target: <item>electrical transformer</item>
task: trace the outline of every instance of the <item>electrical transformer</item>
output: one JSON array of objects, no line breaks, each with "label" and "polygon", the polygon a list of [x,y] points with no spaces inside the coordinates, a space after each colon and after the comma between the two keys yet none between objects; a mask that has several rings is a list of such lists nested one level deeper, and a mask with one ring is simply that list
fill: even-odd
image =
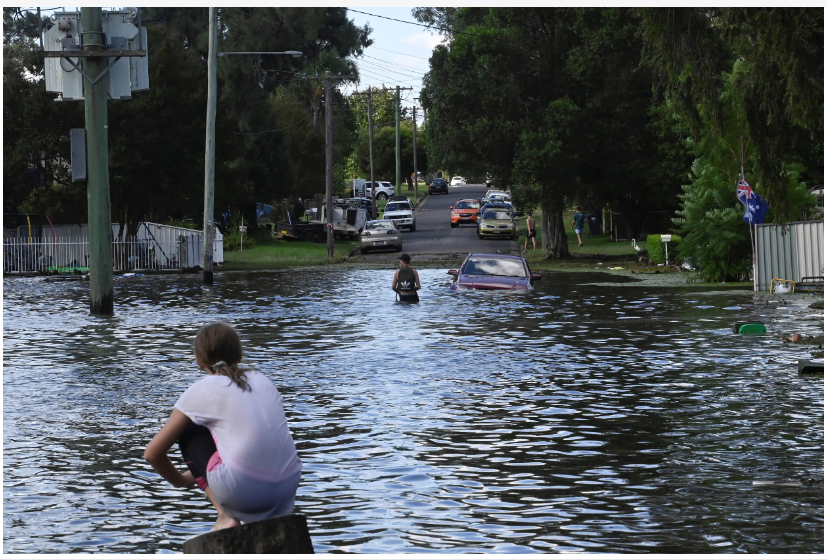
[{"label": "electrical transformer", "polygon": [[[138,26],[138,10],[134,8],[125,8],[120,10],[102,11],[102,29],[105,39],[104,44],[105,50],[122,51],[147,50],[146,28]],[[115,57],[107,58],[110,68],[102,79],[106,84],[109,98],[116,100],[129,100],[135,91],[145,91],[149,89],[148,57],[123,57],[114,62]],[[79,57],[66,59],[62,58],[45,57],[45,82],[46,90],[62,94],[58,100],[71,101],[82,101],[84,97],[84,88],[92,85],[81,73],[82,65]],[[82,39],[83,30],[80,11],[55,12],[51,17],[53,24],[43,35],[44,50],[69,52],[83,50]]]}]

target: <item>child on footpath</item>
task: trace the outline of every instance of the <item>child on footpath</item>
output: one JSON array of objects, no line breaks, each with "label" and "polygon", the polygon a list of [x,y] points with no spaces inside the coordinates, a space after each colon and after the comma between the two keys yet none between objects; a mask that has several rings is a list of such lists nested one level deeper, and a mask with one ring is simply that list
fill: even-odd
[{"label": "child on footpath", "polygon": [[[196,485],[203,490],[217,511],[218,517],[212,531],[233,527],[237,525],[287,515],[292,512],[302,467],[284,413],[282,396],[270,380],[253,369],[241,368],[242,351],[239,337],[235,330],[225,323],[215,322],[202,327],[195,338],[194,348],[197,365],[208,374],[190,386],[178,399],[167,422],[147,446],[144,457],[161,476],[176,487],[192,487]],[[179,472],[167,456],[167,451],[177,442],[189,471]]]}]

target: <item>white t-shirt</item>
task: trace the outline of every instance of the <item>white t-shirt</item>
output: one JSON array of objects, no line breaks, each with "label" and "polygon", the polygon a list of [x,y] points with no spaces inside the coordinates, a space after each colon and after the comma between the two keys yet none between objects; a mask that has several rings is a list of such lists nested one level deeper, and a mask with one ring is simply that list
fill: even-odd
[{"label": "white t-shirt", "polygon": [[207,427],[215,440],[218,452],[222,461],[233,470],[258,480],[277,482],[288,478],[301,471],[301,463],[288,427],[283,407],[283,398],[273,383],[263,375],[250,369],[245,371],[251,391],[243,391],[229,377],[222,375],[207,375],[189,387],[173,406],[197,424]]}]

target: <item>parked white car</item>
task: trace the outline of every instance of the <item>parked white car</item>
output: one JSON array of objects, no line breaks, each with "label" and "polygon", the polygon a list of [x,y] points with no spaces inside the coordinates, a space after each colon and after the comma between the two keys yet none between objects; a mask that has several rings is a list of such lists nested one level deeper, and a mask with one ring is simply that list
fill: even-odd
[{"label": "parked white car", "polygon": [[451,180],[450,186],[454,186],[465,185],[466,181],[463,177],[459,176],[453,176]]},{"label": "parked white car", "polygon": [[412,232],[416,230],[416,218],[414,209],[411,203],[403,201],[393,201],[387,203],[382,219],[387,220],[389,219],[394,221],[398,227],[408,227]]},{"label": "parked white car", "polygon": [[[376,199],[381,200],[386,200],[393,196],[394,196],[394,188],[393,184],[387,181],[377,181]],[[356,180],[354,186],[354,197],[359,197],[372,198],[372,183],[369,181],[362,183],[361,180]]]}]

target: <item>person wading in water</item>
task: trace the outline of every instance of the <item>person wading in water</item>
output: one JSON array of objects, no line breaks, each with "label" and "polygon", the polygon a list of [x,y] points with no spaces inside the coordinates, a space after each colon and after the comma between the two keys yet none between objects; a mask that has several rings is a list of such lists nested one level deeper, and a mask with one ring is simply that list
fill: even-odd
[{"label": "person wading in water", "polygon": [[419,302],[419,298],[417,292],[421,287],[418,272],[410,267],[411,258],[407,253],[403,253],[399,259],[401,267],[395,274],[393,279],[392,288],[397,294],[399,301],[406,302]]}]

